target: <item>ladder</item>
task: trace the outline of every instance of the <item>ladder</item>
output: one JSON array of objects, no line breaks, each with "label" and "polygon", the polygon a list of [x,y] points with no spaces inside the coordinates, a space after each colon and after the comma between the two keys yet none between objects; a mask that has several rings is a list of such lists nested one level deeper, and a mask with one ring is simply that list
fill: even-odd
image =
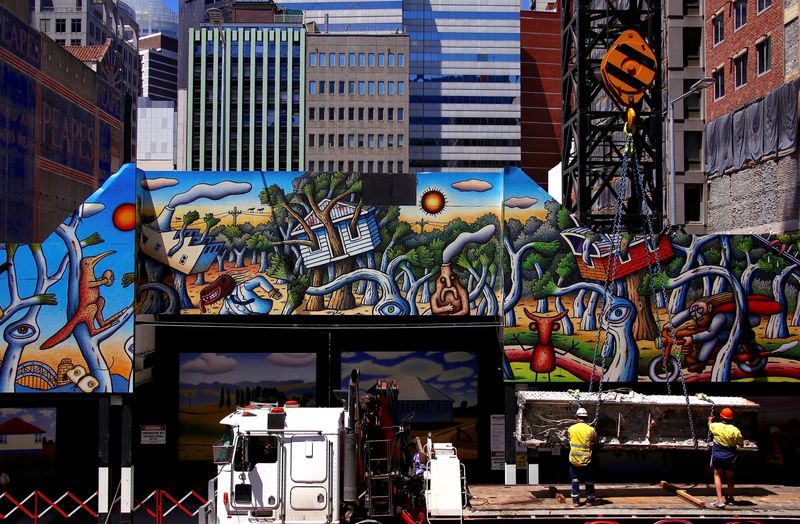
[{"label": "ladder", "polygon": [[393,507],[392,465],[391,448],[392,442],[388,440],[366,440],[367,478],[367,511],[370,516],[393,516]]}]

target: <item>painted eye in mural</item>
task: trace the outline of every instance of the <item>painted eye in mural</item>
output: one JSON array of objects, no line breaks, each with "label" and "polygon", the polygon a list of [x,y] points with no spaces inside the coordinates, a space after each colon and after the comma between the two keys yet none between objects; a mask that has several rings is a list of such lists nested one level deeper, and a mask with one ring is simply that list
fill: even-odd
[{"label": "painted eye in mural", "polygon": [[19,324],[9,330],[8,335],[15,339],[19,339],[22,340],[30,338],[36,335],[36,331],[35,327],[29,324]]},{"label": "painted eye in mural", "polygon": [[377,311],[379,315],[395,316],[404,315],[404,310],[398,303],[394,302],[388,302],[380,306],[379,306]]},{"label": "painted eye in mural", "polygon": [[628,316],[628,312],[626,307],[619,306],[612,309],[609,314],[609,321],[619,321],[623,320]]}]

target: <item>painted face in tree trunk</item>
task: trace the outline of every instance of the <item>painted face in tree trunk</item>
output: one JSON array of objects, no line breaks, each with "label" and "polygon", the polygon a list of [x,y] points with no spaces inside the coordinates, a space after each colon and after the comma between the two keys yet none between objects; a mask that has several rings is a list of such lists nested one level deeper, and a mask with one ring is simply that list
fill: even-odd
[{"label": "painted face in tree trunk", "polygon": [[450,264],[442,264],[440,275],[436,281],[435,290],[431,298],[431,310],[434,315],[449,316],[463,316],[469,314],[469,300],[467,291],[461,283],[457,275],[453,272]]}]

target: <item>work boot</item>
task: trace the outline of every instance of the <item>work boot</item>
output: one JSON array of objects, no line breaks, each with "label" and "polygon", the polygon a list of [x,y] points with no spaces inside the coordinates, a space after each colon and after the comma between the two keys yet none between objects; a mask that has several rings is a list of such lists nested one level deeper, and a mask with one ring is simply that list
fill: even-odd
[{"label": "work boot", "polygon": [[736,503],[736,502],[733,496],[725,496],[725,503],[728,505],[735,505]]}]

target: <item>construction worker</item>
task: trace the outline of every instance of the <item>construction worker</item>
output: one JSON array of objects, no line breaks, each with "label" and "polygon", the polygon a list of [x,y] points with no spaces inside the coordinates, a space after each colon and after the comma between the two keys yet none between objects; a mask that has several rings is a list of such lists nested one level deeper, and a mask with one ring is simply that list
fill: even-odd
[{"label": "construction worker", "polygon": [[[737,446],[743,446],[744,442],[740,430],[732,424],[734,413],[730,408],[726,407],[720,411],[721,422],[714,422],[714,415],[710,416],[708,420],[709,429],[713,437],[711,464],[714,474],[717,501],[710,506],[722,509],[728,504],[734,504],[734,476],[737,454]],[[728,488],[728,494],[723,500],[722,487],[722,475],[724,471],[726,475]]]},{"label": "construction worker", "polygon": [[597,439],[597,434],[594,428],[586,422],[588,415],[586,408],[580,407],[576,413],[576,423],[568,428],[567,433],[570,444],[569,461],[570,465],[569,472],[572,486],[571,492],[573,507],[580,508],[580,482],[584,482],[586,489],[586,506],[592,506],[595,502],[595,492],[593,476],[592,455],[593,446]]}]

